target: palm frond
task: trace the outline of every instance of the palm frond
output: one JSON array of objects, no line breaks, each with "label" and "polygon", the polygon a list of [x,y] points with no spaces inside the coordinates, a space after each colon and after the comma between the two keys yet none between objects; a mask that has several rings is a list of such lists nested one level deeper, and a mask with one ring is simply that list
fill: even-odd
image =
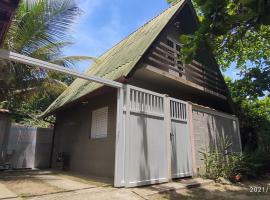
[{"label": "palm frond", "polygon": [[81,11],[76,5],[73,0],[35,0],[31,2],[27,1],[23,2],[18,9],[17,13],[9,31],[7,37],[5,44],[7,48],[24,54],[29,55],[41,48],[48,45],[53,46],[61,42],[66,41],[70,41],[71,39],[69,31],[79,15],[80,15]]},{"label": "palm frond", "polygon": [[98,59],[94,57],[88,56],[65,56],[61,57],[57,57],[56,59],[52,59],[51,62],[53,63],[67,67],[71,67],[71,68],[76,65],[77,62],[86,61],[92,61],[96,63],[98,63]]}]

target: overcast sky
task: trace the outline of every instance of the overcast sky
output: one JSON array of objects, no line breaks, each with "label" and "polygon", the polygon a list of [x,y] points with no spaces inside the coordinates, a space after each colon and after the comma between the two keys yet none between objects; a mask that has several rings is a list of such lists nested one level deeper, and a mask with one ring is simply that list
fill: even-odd
[{"label": "overcast sky", "polygon": [[[78,22],[73,28],[73,32],[72,32],[74,44],[65,50],[65,55],[83,55],[96,57],[100,55],[132,32],[157,15],[168,7],[166,0],[76,0],[79,6],[83,11],[82,15],[78,18]],[[83,71],[89,67],[90,63],[83,63],[78,67],[80,71]],[[231,69],[228,74],[234,76],[235,74]]]}]

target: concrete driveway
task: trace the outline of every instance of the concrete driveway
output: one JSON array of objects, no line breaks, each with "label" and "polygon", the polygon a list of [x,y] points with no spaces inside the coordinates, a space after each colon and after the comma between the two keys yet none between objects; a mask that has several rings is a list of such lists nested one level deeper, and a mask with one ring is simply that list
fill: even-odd
[{"label": "concrete driveway", "polygon": [[177,190],[189,187],[199,186],[211,183],[213,181],[198,179],[181,180],[180,182],[175,182],[137,188],[113,188],[111,180],[66,173],[54,171],[37,171],[4,172],[0,172],[0,200],[8,199],[13,200],[25,199],[38,200],[55,200],[53,199],[62,200],[89,200],[93,199],[104,200],[135,200],[148,199],[152,196],[159,193],[173,190]]}]

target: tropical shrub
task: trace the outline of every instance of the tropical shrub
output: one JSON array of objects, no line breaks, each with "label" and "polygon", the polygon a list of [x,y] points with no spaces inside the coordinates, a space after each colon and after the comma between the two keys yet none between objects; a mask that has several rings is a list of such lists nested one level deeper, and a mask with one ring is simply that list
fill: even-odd
[{"label": "tropical shrub", "polygon": [[[75,0],[23,0],[19,5],[6,36],[4,43],[4,48],[8,50],[63,66],[72,68],[76,67],[76,62],[83,60],[91,60],[93,57],[83,56],[66,56],[62,53],[64,48],[72,44],[72,36],[71,31],[78,18],[82,12],[77,5]],[[41,114],[67,87],[73,81],[73,77],[67,75],[32,67],[18,63],[0,59],[0,108],[9,109],[13,114],[13,120],[18,123],[26,125],[47,126],[48,124],[36,120],[34,116]]]},{"label": "tropical shrub", "polygon": [[234,153],[231,151],[231,147],[232,143],[228,137],[223,138],[223,136],[218,143],[220,144],[216,146],[211,146],[206,148],[199,152],[201,153],[203,158],[202,159],[204,163],[202,175],[203,177],[215,180],[217,180],[220,178],[224,178],[229,180],[233,180],[235,175],[240,174],[247,174],[249,170],[248,166],[246,162],[246,156],[241,153]]}]

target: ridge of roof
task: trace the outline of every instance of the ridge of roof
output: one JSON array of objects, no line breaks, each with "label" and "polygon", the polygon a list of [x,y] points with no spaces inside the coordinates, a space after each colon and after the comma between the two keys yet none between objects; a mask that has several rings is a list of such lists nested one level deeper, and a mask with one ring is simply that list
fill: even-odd
[{"label": "ridge of roof", "polygon": [[[179,9],[183,5],[186,0],[182,0],[177,3],[171,6],[147,22],[136,30],[131,33],[122,40],[109,49],[104,53],[97,58],[97,62],[92,64],[88,70],[87,69],[85,73],[89,75],[99,76],[107,79],[114,80],[127,75],[133,68],[137,63],[145,52],[164,28]],[[61,107],[74,101],[86,95],[103,86],[102,84],[91,82],[77,78],[45,111],[42,115],[44,117],[49,115],[54,112]]]}]

